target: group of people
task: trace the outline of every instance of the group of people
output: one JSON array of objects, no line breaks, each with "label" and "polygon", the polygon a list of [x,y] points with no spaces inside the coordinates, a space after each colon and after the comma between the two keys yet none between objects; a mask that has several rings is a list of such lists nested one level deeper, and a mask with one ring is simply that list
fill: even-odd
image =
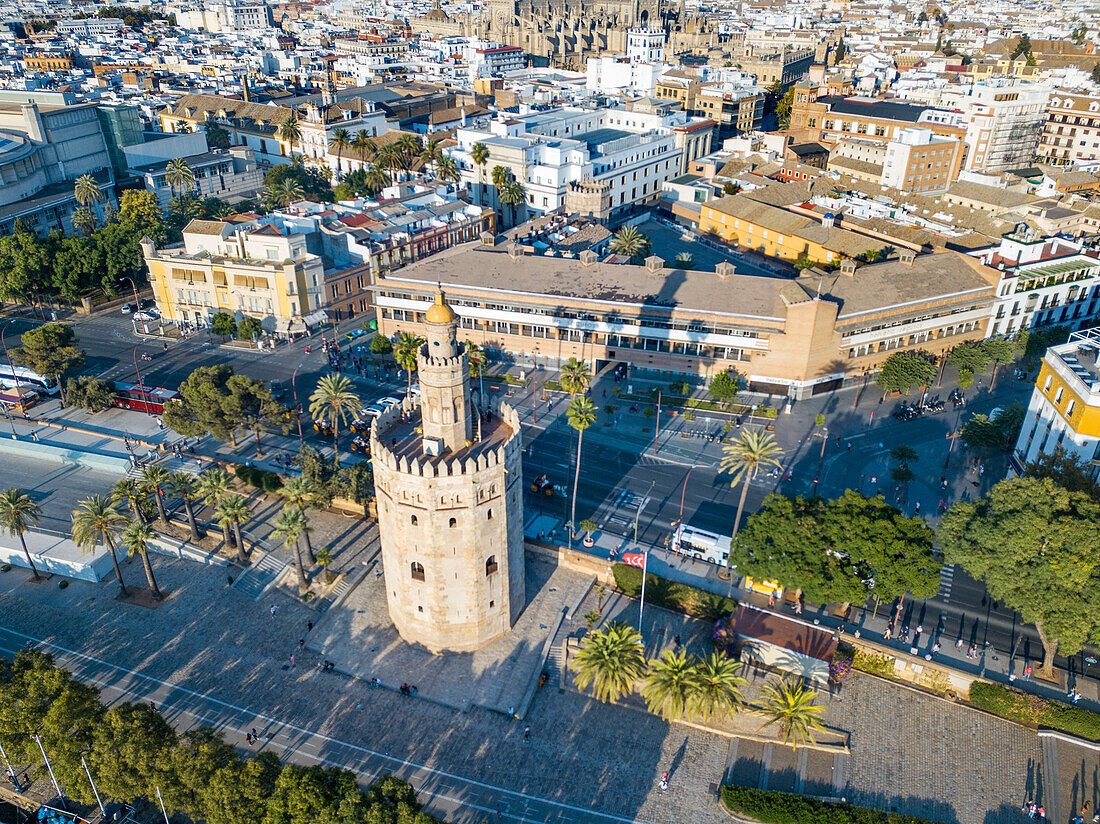
[{"label": "group of people", "polygon": [[400,693],[405,696],[410,697],[415,697],[417,694],[417,690],[416,686],[403,683],[400,687]]}]

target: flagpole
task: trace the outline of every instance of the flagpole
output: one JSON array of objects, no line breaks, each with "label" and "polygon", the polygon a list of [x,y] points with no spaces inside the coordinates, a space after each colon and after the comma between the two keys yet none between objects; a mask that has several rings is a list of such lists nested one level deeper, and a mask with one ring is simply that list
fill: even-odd
[{"label": "flagpole", "polygon": [[641,597],[639,609],[639,631],[642,632],[642,619],[644,607],[645,589],[647,569],[648,551],[643,551],[643,562],[642,571],[643,573],[641,591]]}]

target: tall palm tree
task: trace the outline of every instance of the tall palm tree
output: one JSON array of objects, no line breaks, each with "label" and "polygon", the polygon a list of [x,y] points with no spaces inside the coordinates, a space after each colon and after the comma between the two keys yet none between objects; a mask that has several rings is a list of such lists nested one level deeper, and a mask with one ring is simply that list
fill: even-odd
[{"label": "tall palm tree", "polygon": [[174,197],[178,186],[181,191],[189,191],[195,186],[196,178],[194,172],[184,158],[174,158],[168,161],[165,172],[165,178],[169,185]]},{"label": "tall palm tree", "polygon": [[192,503],[199,496],[200,482],[198,477],[190,473],[182,471],[176,471],[171,473],[167,486],[173,492],[181,497],[188,522],[192,541],[197,542],[204,536],[197,524]]},{"label": "tall palm tree", "polygon": [[392,143],[382,146],[377,152],[374,159],[375,163],[390,172],[395,172],[403,169],[404,160],[401,152],[396,143]]},{"label": "tall palm tree", "polygon": [[126,503],[130,507],[134,520],[140,523],[144,523],[145,519],[140,506],[148,497],[146,488],[133,478],[124,478],[113,485],[111,492],[111,498],[117,503]]},{"label": "tall palm tree", "polygon": [[634,257],[644,254],[650,246],[650,240],[633,225],[628,225],[619,230],[611,239],[609,246],[613,252]]},{"label": "tall palm tree", "polygon": [[399,139],[396,144],[398,146],[403,162],[403,167],[411,177],[412,168],[421,155],[424,148],[421,138],[415,134],[405,133]]},{"label": "tall palm tree", "polygon": [[444,156],[437,139],[429,138],[424,145],[418,156],[419,160],[425,165],[432,164],[433,170],[437,170],[437,165]]},{"label": "tall palm tree", "polygon": [[488,148],[482,142],[476,142],[471,148],[470,156],[472,161],[478,168],[478,183],[479,187],[478,198],[482,197],[481,189],[484,185],[484,175],[485,167],[490,155]]},{"label": "tall palm tree", "polygon": [[88,207],[81,206],[74,210],[72,217],[72,222],[75,228],[79,231],[86,237],[91,235],[94,231],[97,225],[97,218],[94,212]]},{"label": "tall palm tree", "polygon": [[309,413],[315,418],[324,418],[331,422],[333,429],[335,466],[339,468],[338,434],[340,422],[346,423],[349,415],[353,418],[362,410],[362,403],[351,382],[346,376],[331,373],[320,377],[316,388],[310,397]]},{"label": "tall palm tree", "polygon": [[302,559],[302,555],[299,541],[304,529],[309,528],[301,512],[291,507],[284,507],[274,522],[271,537],[282,540],[287,548],[294,550],[295,565],[299,583],[298,587],[300,596],[308,590],[308,584]]},{"label": "tall palm tree", "polygon": [[586,392],[591,382],[591,373],[588,364],[575,358],[569,358],[560,370],[560,385],[573,397]]},{"label": "tall palm tree", "polygon": [[224,533],[228,536],[228,528],[232,528],[237,550],[237,560],[242,566],[248,564],[248,558],[245,552],[244,543],[240,526],[252,517],[252,511],[244,497],[234,492],[221,497],[215,509],[215,516],[218,522],[222,525]]},{"label": "tall palm tree", "polygon": [[149,542],[156,540],[156,534],[148,524],[131,522],[121,536],[121,542],[128,550],[128,556],[139,555],[142,561],[145,573],[150,590],[154,599],[159,600],[163,597],[155,579],[149,555]]},{"label": "tall palm tree", "polygon": [[268,208],[284,208],[304,198],[304,189],[296,179],[288,178],[276,185],[269,185],[265,188],[262,198]]},{"label": "tall palm tree", "polygon": [[[208,507],[216,507],[221,498],[228,494],[234,487],[233,480],[229,473],[219,467],[206,470],[199,475],[199,494],[204,505]],[[222,524],[223,537],[227,546],[234,544],[227,524]]]},{"label": "tall palm tree", "polygon": [[742,708],[744,703],[741,687],[747,684],[747,679],[739,675],[742,665],[731,657],[714,650],[710,655],[700,660],[697,666],[698,683],[689,705],[690,710],[708,720],[715,715],[729,717]]},{"label": "tall palm tree", "polygon": [[376,194],[386,187],[390,185],[392,181],[390,175],[385,168],[376,163],[372,163],[366,169],[364,175],[364,182],[372,194]]},{"label": "tall palm tree", "polygon": [[149,465],[143,468],[141,480],[146,489],[152,492],[160,518],[167,527],[169,522],[163,499],[165,488],[170,484],[172,475],[167,469],[158,465]]},{"label": "tall palm tree", "polygon": [[523,184],[516,180],[509,180],[504,183],[500,190],[500,199],[502,204],[510,207],[511,224],[514,225],[519,222],[516,206],[526,204],[527,194],[526,190]]},{"label": "tall palm tree", "polygon": [[334,131],[329,147],[337,157],[337,172],[342,173],[342,154],[352,146],[353,139],[346,128],[339,128]]},{"label": "tall palm tree", "polygon": [[83,206],[97,203],[104,198],[102,190],[91,174],[84,174],[79,177],[76,182],[74,188],[74,196],[78,203]]},{"label": "tall palm tree", "polygon": [[278,134],[279,138],[289,144],[289,156],[293,157],[295,144],[300,142],[302,134],[299,122],[295,113],[292,111],[279,127]]},{"label": "tall palm tree", "polygon": [[493,184],[498,190],[504,186],[507,181],[511,178],[512,174],[507,167],[500,165],[495,165],[491,172],[491,177]]},{"label": "tall palm tree", "polygon": [[800,679],[786,678],[765,684],[763,690],[764,704],[754,712],[768,720],[761,726],[761,730],[772,724],[778,724],[783,743],[791,744],[793,748],[815,741],[814,732],[825,730],[820,719],[826,709],[815,703],[818,693],[805,687]]},{"label": "tall palm tree", "polygon": [[321,547],[316,554],[316,563],[321,564],[325,583],[328,584],[331,580],[331,576],[329,572],[329,566],[334,562],[335,558],[329,547]]},{"label": "tall palm tree", "polygon": [[402,332],[397,337],[393,346],[393,357],[396,363],[407,372],[408,387],[406,396],[412,396],[412,375],[417,369],[417,355],[426,340],[410,333]]},{"label": "tall palm tree", "polygon": [[355,136],[353,140],[352,147],[359,158],[362,166],[366,166],[368,158],[373,159],[377,156],[378,148],[374,140],[369,137],[365,131],[359,131]]},{"label": "tall palm tree", "polygon": [[458,167],[454,159],[450,157],[445,156],[435,163],[437,177],[444,182],[457,182],[459,179],[459,172]]},{"label": "tall palm tree", "polygon": [[658,714],[665,720],[678,720],[686,714],[698,688],[698,661],[696,657],[688,654],[683,647],[678,650],[667,649],[659,659],[650,663],[650,668],[641,689],[641,693],[647,704],[649,710]]},{"label": "tall palm tree", "polygon": [[720,464],[720,472],[732,474],[731,487],[741,481],[742,487],[731,537],[731,549],[728,560],[731,571],[734,553],[732,544],[736,540],[745,503],[749,483],[761,469],[780,466],[780,458],[782,451],[772,435],[761,427],[744,429],[737,438],[723,446],[724,455]]},{"label": "tall palm tree", "polygon": [[116,502],[99,495],[94,495],[80,502],[72,514],[72,536],[74,541],[82,551],[94,551],[101,542],[106,546],[111,557],[122,597],[128,596],[116,553],[117,536],[131,521],[125,514],[118,510]]},{"label": "tall palm tree", "polygon": [[[298,509],[308,521],[308,510],[316,506],[318,498],[318,492],[312,480],[303,476],[296,476],[286,482],[280,490],[280,494],[287,499],[288,503]],[[304,531],[303,538],[307,555],[311,565],[317,563],[317,558],[314,553],[311,544],[308,531]]]},{"label": "tall palm tree", "polygon": [[621,696],[633,692],[635,683],[645,675],[646,665],[643,653],[644,648],[641,634],[630,625],[620,622],[613,622],[604,629],[586,635],[582,646],[573,657],[570,665],[576,672],[574,680],[578,689],[583,690],[593,684],[596,700],[613,703]]},{"label": "tall palm tree", "polygon": [[41,510],[39,506],[29,495],[19,488],[10,488],[0,494],[0,525],[12,536],[18,536],[35,581],[42,579],[34,563],[27,547],[24,534],[32,523],[37,525],[41,516]]},{"label": "tall palm tree", "polygon": [[569,527],[570,545],[575,529],[576,520],[575,513],[581,461],[583,432],[596,422],[597,414],[596,406],[585,394],[573,398],[567,410],[567,419],[569,426],[578,431],[576,466]]}]

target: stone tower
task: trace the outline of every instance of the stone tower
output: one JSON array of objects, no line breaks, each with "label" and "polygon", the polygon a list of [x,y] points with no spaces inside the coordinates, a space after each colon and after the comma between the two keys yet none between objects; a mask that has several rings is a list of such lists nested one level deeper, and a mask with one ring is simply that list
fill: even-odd
[{"label": "stone tower", "polygon": [[394,407],[377,418],[371,430],[371,448],[389,615],[405,642],[420,644],[433,652],[475,650],[510,630],[525,606],[521,440],[519,417],[515,410],[502,402],[484,412],[476,407],[470,395],[468,354],[457,338],[458,318],[440,291],[425,316],[425,342],[418,353],[419,403],[407,398],[402,407]]}]

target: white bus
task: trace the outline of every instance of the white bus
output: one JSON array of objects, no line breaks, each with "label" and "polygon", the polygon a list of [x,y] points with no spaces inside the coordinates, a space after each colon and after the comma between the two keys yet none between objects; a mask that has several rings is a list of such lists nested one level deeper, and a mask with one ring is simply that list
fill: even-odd
[{"label": "white bus", "polygon": [[5,361],[0,363],[0,383],[14,390],[16,382],[22,388],[30,388],[43,394],[56,395],[61,391],[54,377],[44,377],[29,369],[19,366],[12,367]]},{"label": "white bus", "polygon": [[670,545],[673,552],[680,553],[715,564],[727,564],[731,545],[731,539],[729,535],[721,535],[693,527],[689,525],[679,524],[673,534]]}]

